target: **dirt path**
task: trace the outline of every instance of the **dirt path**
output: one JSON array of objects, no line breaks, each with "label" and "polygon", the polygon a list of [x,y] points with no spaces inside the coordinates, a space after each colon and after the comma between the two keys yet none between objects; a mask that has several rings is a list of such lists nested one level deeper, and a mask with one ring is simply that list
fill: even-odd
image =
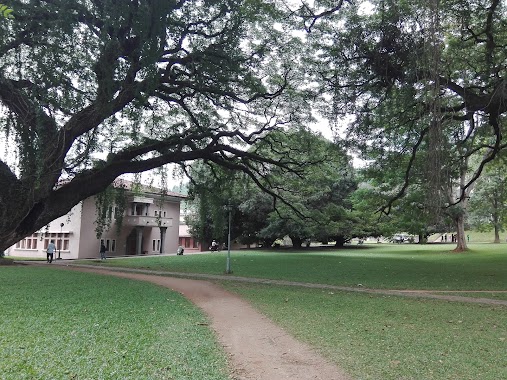
[{"label": "dirt path", "polygon": [[[131,273],[150,274],[180,278],[197,279],[203,280],[236,281],[240,282],[278,285],[322,289],[351,292],[356,292],[383,295],[388,295],[413,298],[425,298],[456,302],[472,303],[507,306],[507,300],[478,297],[472,297],[460,295],[461,294],[485,293],[498,294],[506,294],[507,290],[485,290],[477,291],[467,290],[463,291],[449,290],[406,290],[384,289],[377,289],[367,288],[360,285],[356,287],[352,287],[313,283],[309,283],[281,280],[241,277],[229,275],[219,275],[160,271],[132,268],[121,268],[109,267],[109,271],[118,271]],[[56,263],[66,266],[70,265],[78,267],[94,269],[98,267],[93,265],[74,264],[70,264],[66,262]]]},{"label": "dirt path", "polygon": [[228,355],[233,379],[238,380],[280,380],[284,379],[299,380],[345,380],[350,379],[341,369],[327,361],[308,346],[296,340],[279,327],[258,312],[248,303],[239,297],[208,281],[180,278],[166,277],[157,275],[67,266],[63,268],[146,281],[169,288],[181,293],[204,311],[209,317],[212,323],[211,327],[215,332]]}]

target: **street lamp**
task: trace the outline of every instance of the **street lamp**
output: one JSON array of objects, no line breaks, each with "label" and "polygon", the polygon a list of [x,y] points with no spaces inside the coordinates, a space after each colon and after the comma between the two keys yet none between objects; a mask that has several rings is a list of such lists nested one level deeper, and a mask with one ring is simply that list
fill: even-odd
[{"label": "street lamp", "polygon": [[228,248],[226,264],[226,269],[225,273],[227,274],[231,274],[232,273],[231,266],[230,257],[231,237],[231,215],[232,207],[229,200],[229,202],[226,206],[226,208],[228,212],[228,245],[227,243]]},{"label": "street lamp", "polygon": [[58,259],[61,259],[61,249],[63,241],[62,242],[63,237],[63,233],[62,230],[64,225],[63,221],[60,225],[61,229],[60,236],[60,241],[58,255]]}]

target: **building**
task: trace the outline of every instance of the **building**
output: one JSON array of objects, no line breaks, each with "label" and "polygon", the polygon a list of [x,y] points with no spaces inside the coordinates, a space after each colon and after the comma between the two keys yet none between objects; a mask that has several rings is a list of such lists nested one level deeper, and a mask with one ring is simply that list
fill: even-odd
[{"label": "building", "polygon": [[[101,242],[105,244],[107,251],[107,256],[116,256],[171,253],[176,253],[179,242],[179,228],[180,202],[186,197],[181,194],[169,192],[163,193],[158,189],[144,186],[141,191],[131,191],[133,184],[127,181],[121,181],[122,185],[126,187],[126,205],[122,223],[118,229],[114,221],[108,229],[98,239],[95,232],[97,215],[97,210],[95,196],[86,199],[76,206],[67,214],[53,221],[43,229],[24,239],[8,249],[6,254],[12,256],[46,258],[46,248],[52,239],[57,247],[56,258],[69,259],[100,258],[99,250]],[[118,212],[118,208],[111,208],[110,212]]]},{"label": "building", "polygon": [[180,222],[179,231],[179,242],[180,246],[184,248],[185,252],[199,252],[204,250],[199,241],[192,236],[189,232],[189,226]]}]

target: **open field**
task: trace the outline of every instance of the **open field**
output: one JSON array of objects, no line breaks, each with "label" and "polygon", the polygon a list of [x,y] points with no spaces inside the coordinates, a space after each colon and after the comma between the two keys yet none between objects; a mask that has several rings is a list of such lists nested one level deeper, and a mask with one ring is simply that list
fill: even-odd
[{"label": "open field", "polygon": [[[496,379],[507,378],[507,313],[505,307],[477,305],[439,301],[370,295],[282,286],[246,284],[227,280],[223,285],[247,298],[261,311],[299,338],[318,348],[325,355],[358,379]],[[305,251],[238,251],[232,252],[234,276],[272,278],[306,282],[391,289],[484,290],[507,290],[507,250],[504,245],[484,244],[472,244],[469,252],[462,254],[452,254],[450,245],[375,245],[341,250]],[[108,264],[133,266],[179,272],[222,273],[225,262],[225,253],[177,257],[136,258],[118,261],[111,260]],[[507,299],[506,293],[466,293],[462,295]]]},{"label": "open field", "polygon": [[[507,307],[380,295],[364,294],[289,286],[264,285],[221,280],[223,286],[249,300],[253,305],[296,337],[310,344],[357,379],[386,380],[404,379],[423,380],[471,379],[492,380],[507,378]],[[507,299],[502,291],[507,290],[507,245],[472,244],[471,251],[461,254],[451,253],[452,245],[403,245],[374,244],[340,250],[322,250],[232,251],[232,275],[348,286],[390,289],[418,289],[441,290],[445,294],[464,289],[463,295]],[[141,257],[84,262],[104,266],[132,267],[171,272],[223,274],[226,252],[210,254],[175,256]],[[41,303],[37,310],[53,317],[50,325],[55,326],[57,315],[82,315],[82,300],[75,304],[70,295],[55,305],[48,303],[57,288],[39,294],[41,278],[36,276],[32,285],[14,297],[30,297],[24,305]],[[77,283],[71,284],[67,278],[61,288],[79,294],[78,301],[86,294],[90,304],[95,299],[104,309],[116,296],[117,286],[97,286],[95,276],[80,274]],[[136,310],[137,320],[148,320],[138,327],[151,333],[151,308],[137,298],[131,299],[120,291],[118,295],[128,310]],[[171,299],[187,313],[188,304],[172,292],[148,302],[157,305]],[[205,353],[187,366],[201,366],[206,359],[216,363],[218,377],[222,358]],[[209,338],[209,330],[198,323],[203,318],[197,313],[190,338],[200,333]],[[60,341],[51,328],[43,330],[45,342]],[[176,355],[178,345],[186,343],[177,339],[168,355]],[[108,313],[94,311],[91,320],[99,320]],[[56,270],[42,268],[44,276],[56,276]],[[131,286],[146,286],[127,282],[121,285],[132,293]],[[154,379],[162,379],[160,372],[155,372]],[[40,323],[34,323],[40,336]],[[205,340],[213,347],[212,337]],[[23,281],[28,283],[32,280],[27,276]],[[169,319],[178,324],[176,316]],[[55,350],[61,345],[55,344],[51,349]],[[116,309],[114,315],[123,314]],[[33,291],[39,296],[30,296]]]},{"label": "open field", "polygon": [[326,357],[342,366],[354,379],[389,380],[403,379],[420,380],[457,380],[470,379],[495,380],[507,378],[507,307],[497,307],[418,299],[409,299],[387,296],[380,296],[312,289],[227,282],[224,286],[248,299],[261,311],[296,337],[318,348]]},{"label": "open field", "polygon": [[[453,245],[368,244],[359,247],[355,246],[339,250],[303,250],[296,252],[289,250],[255,251],[232,251],[231,256],[233,274],[237,276],[274,279],[345,286],[359,286],[371,288],[396,289],[451,290],[507,290],[507,245],[483,244],[471,244],[471,250],[465,253],[457,254],[451,252]],[[90,264],[128,267],[186,273],[222,274],[225,268],[226,252],[199,255],[139,257],[101,261],[81,261]]]},{"label": "open field", "polygon": [[207,318],[195,307],[179,294],[150,284],[103,276],[60,270],[50,267],[9,266],[0,268],[2,291],[0,295],[0,307],[2,319],[2,332],[0,336],[0,380],[44,379],[133,379],[223,380],[228,378],[225,355],[207,326]]}]

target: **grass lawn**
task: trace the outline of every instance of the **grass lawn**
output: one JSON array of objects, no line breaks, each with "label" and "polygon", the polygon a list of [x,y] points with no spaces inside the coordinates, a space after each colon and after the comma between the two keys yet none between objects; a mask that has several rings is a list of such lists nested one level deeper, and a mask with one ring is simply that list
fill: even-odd
[{"label": "grass lawn", "polygon": [[337,363],[356,379],[387,380],[404,379],[423,380],[458,380],[471,379],[492,380],[507,379],[507,308],[417,299],[338,292],[311,289],[226,282],[224,286],[248,299],[261,311],[296,337],[315,347],[331,360]]},{"label": "grass lawn", "polygon": [[150,284],[103,276],[62,270],[46,267],[5,266],[0,268],[2,287],[0,295],[0,314],[2,318],[2,332],[0,336],[0,380],[39,379],[124,379],[223,380],[228,378],[225,355],[206,325],[206,317],[178,293]]},{"label": "grass lawn", "polygon": [[[231,266],[235,276],[276,279],[347,286],[362,286],[371,288],[457,290],[507,290],[507,245],[483,244],[472,244],[469,252],[458,254],[450,252],[454,245],[416,245],[368,244],[360,247],[356,246],[340,250],[303,250],[296,252],[284,250],[274,251],[232,251],[231,256]],[[175,272],[221,274],[225,271],[226,252],[198,255],[137,257],[133,258],[109,260],[105,262],[95,261],[85,261],[99,265],[131,267]]]},{"label": "grass lawn", "polygon": [[[357,379],[388,380],[394,379],[433,380],[454,380],[473,379],[490,380],[507,379],[507,307],[493,306],[314,289],[223,281],[224,286],[248,299],[260,310],[295,336],[315,347]],[[452,245],[409,245],[367,244],[362,248],[353,247],[341,250],[280,251],[233,251],[231,255],[233,274],[239,276],[277,279],[348,286],[362,285],[370,288],[485,291],[466,295],[501,298],[501,294],[487,291],[507,290],[507,245],[471,244],[471,251],[461,254],[451,253]],[[174,272],[222,274],[225,268],[226,252],[210,254],[117,259],[91,263],[103,266],[126,266]],[[68,301],[58,306],[51,304],[41,306],[42,310],[51,307],[57,315],[61,307],[71,314],[76,306],[66,306],[75,298],[69,296]],[[108,293],[109,285],[96,291],[97,281],[91,280],[88,284],[92,294]],[[174,294],[164,295],[161,299],[178,299],[177,304],[189,306]],[[197,316],[191,326],[199,331],[208,331],[197,324],[203,317]],[[206,360],[215,360],[219,369],[221,357],[209,358],[202,354],[201,365]],[[143,300],[134,299],[129,307],[136,310]],[[176,355],[178,345],[187,343],[177,339],[171,355]],[[87,293],[78,285],[71,284],[77,294]],[[57,352],[61,344],[55,344],[49,352]],[[152,286],[124,282],[125,286]],[[31,291],[24,291],[19,297],[31,296]],[[141,325],[142,329],[152,330],[152,325]],[[100,321],[100,313],[91,319]],[[107,301],[114,302],[115,294]]]},{"label": "grass lawn", "polygon": [[[423,299],[414,299],[282,286],[249,284],[224,280],[224,286],[250,300],[257,308],[297,337],[315,347],[357,379],[387,380],[401,379],[426,380],[471,379],[494,380],[507,378],[507,307],[469,304]],[[231,253],[234,275],[350,286],[361,284],[366,287],[379,288],[458,290],[507,290],[507,245],[472,244],[469,252],[461,254],[451,253],[452,245],[376,245],[341,250],[301,251],[235,251]],[[200,255],[136,258],[108,261],[106,265],[128,266],[170,271],[221,274],[225,267],[225,253]],[[502,294],[485,292],[465,294],[480,297],[506,298]]]}]

